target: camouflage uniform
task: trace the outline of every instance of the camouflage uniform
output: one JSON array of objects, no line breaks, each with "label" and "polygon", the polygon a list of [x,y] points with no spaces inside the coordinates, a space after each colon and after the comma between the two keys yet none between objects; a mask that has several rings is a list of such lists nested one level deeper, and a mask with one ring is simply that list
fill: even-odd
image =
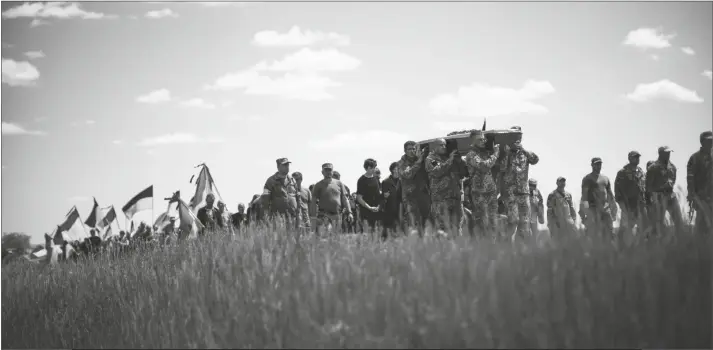
[{"label": "camouflage uniform", "polygon": [[[687,164],[687,192],[696,212],[695,231],[701,234],[710,234],[713,230],[713,226],[710,220],[713,220],[713,156],[710,151],[702,148],[692,155]],[[700,135],[701,143],[705,139],[709,139],[713,138],[713,133],[709,132],[705,132]]]},{"label": "camouflage uniform", "polygon": [[[277,172],[266,180],[262,196],[263,203],[267,203],[267,207],[269,207],[269,216],[275,226],[280,222],[284,222],[288,229],[297,227],[300,221],[301,196],[298,194],[296,181],[289,175]],[[290,162],[286,159],[278,159],[278,164],[281,162]]]},{"label": "camouflage uniform", "polygon": [[398,163],[398,167],[400,176],[400,180],[403,210],[403,227],[409,229],[417,228],[421,233],[430,215],[430,209],[431,203],[429,193],[429,182],[428,177],[424,171],[423,162],[419,162],[417,158],[410,158],[404,154]]},{"label": "camouflage uniform", "polygon": [[[544,202],[543,197],[539,189],[535,188],[529,191],[530,205],[531,209],[530,216],[530,229],[532,234],[539,232],[538,222],[544,224]],[[536,187],[537,183],[536,180],[530,178],[530,184],[534,184]]]},{"label": "camouflage uniform", "polygon": [[[638,225],[641,230],[643,224],[648,222],[646,210],[646,175],[641,167],[628,164],[621,169],[617,173],[614,184],[615,200],[619,204],[621,211],[620,231],[629,233],[632,232],[634,227]],[[630,159],[633,156],[640,156],[638,152],[632,151],[629,155]]]},{"label": "camouflage uniform", "polygon": [[655,228],[660,230],[665,225],[665,214],[668,212],[676,228],[680,229],[683,223],[680,205],[678,199],[673,191],[676,179],[677,169],[669,160],[668,164],[658,160],[653,162],[646,172],[646,188],[651,194],[651,201],[650,216]]},{"label": "camouflage uniform", "polygon": [[533,152],[527,151],[523,149],[515,150],[506,145],[505,149],[506,155],[504,160],[505,164],[501,169],[503,173],[503,183],[504,191],[503,196],[507,210],[508,222],[509,226],[508,235],[512,232],[513,226],[517,226],[517,234],[521,237],[527,237],[531,235],[530,224],[530,218],[531,210],[528,181],[529,170],[529,166],[539,163],[539,157]]},{"label": "camouflage uniform", "polygon": [[473,208],[473,219],[477,227],[481,230],[481,235],[494,234],[496,229],[496,220],[498,215],[497,186],[491,170],[497,161],[497,157],[494,153],[484,149],[476,149],[470,151],[466,156],[466,164],[471,175],[470,182],[470,198]]},{"label": "camouflage uniform", "polygon": [[575,230],[576,210],[575,210],[572,197],[570,193],[566,191],[561,192],[556,189],[548,195],[547,202],[547,223],[550,234],[551,237],[556,238],[561,237],[568,232],[572,232]]},{"label": "camouflage uniform", "polygon": [[462,227],[463,209],[461,199],[461,183],[458,169],[454,167],[454,163],[448,155],[441,156],[431,152],[425,160],[425,167],[429,177],[429,181],[431,198],[431,215],[438,229],[443,230],[452,229],[452,234],[462,234]]}]

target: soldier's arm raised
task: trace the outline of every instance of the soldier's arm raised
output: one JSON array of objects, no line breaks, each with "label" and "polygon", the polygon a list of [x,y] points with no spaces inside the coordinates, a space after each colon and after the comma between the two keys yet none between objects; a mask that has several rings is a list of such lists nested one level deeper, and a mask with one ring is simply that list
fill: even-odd
[{"label": "soldier's arm raised", "polygon": [[494,154],[487,158],[482,158],[478,155],[474,153],[469,153],[466,158],[467,164],[478,170],[483,171],[489,171],[497,162],[498,158],[496,154]]},{"label": "soldier's arm raised", "polygon": [[527,158],[528,163],[532,165],[536,165],[539,161],[539,156],[534,152],[525,150],[525,152],[524,152]]},{"label": "soldier's arm raised", "polygon": [[409,179],[413,179],[422,165],[422,161],[417,161],[411,166],[406,165],[406,163],[402,160],[400,161],[399,162],[399,171],[400,173],[402,178]]},{"label": "soldier's arm raised", "polygon": [[441,162],[433,158],[428,157],[425,162],[426,171],[430,174],[440,177],[445,175],[451,171],[450,166],[451,168],[452,162],[452,158],[449,158],[448,160]]}]

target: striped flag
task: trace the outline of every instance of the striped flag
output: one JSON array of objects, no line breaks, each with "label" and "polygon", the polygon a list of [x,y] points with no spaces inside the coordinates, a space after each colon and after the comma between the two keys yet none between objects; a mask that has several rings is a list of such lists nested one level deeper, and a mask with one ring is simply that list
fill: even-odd
[{"label": "striped flag", "polygon": [[102,219],[97,223],[97,227],[102,228],[109,226],[110,224],[116,220],[116,213],[114,208],[112,204],[111,206],[101,209],[102,213]]},{"label": "striped flag", "polygon": [[93,198],[94,202],[93,207],[86,220],[84,223],[87,227],[94,228],[98,225],[96,224],[101,220],[102,214],[99,206],[98,203],[94,197]]},{"label": "striped flag", "polygon": [[89,237],[82,222],[76,206],[73,206],[71,210],[67,214],[62,224],[58,225],[52,235],[53,240],[55,244],[61,244],[63,240],[72,241],[78,240],[80,241]]},{"label": "striped flag", "polygon": [[140,211],[146,210],[153,209],[153,185],[151,185],[136,195],[123,206],[122,210],[128,219],[131,220],[134,214]]},{"label": "striped flag", "polygon": [[200,222],[189,206],[184,201],[180,199],[180,191],[176,191],[169,200],[169,204],[176,202],[177,204],[179,227],[183,237],[189,237],[194,238],[205,227]]},{"label": "striped flag", "polygon": [[211,192],[215,197],[216,203],[223,200],[222,199],[218,192],[212,177],[208,168],[205,164],[200,164],[202,168],[196,180],[196,191],[190,202],[189,207],[194,214],[196,214],[200,208],[206,205],[205,197]]}]

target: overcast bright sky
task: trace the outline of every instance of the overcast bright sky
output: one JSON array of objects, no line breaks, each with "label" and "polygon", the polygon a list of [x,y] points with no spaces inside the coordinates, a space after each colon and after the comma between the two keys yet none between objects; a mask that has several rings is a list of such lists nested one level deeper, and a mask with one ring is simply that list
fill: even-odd
[{"label": "overcast bright sky", "polygon": [[[130,198],[150,184],[155,184],[156,216],[166,208],[163,199],[179,188],[187,201],[195,188],[188,183],[196,165],[206,161],[230,210],[260,192],[267,177],[276,171],[275,158],[289,157],[293,171],[302,171],[307,185],[320,179],[320,164],[331,161],[354,190],[365,158],[376,158],[382,171],[401,156],[403,142],[444,136],[448,131],[480,127],[485,116],[491,129],[522,125],[524,147],[539,154],[541,161],[530,170],[545,195],[554,189],[556,176],[568,177],[568,189],[579,203],[581,178],[591,170],[589,160],[596,155],[604,159],[603,172],[613,179],[632,148],[642,152],[642,163],[655,158],[658,145],[673,147],[672,161],[679,169],[678,184],[685,185],[687,158],[699,148],[698,133],[712,128],[711,79],[713,10],[711,3],[323,3],[91,3],[29,4],[2,2],[2,232],[25,231],[37,241],[59,223],[74,204],[85,220],[95,195],[100,205],[122,207]],[[136,219],[149,219],[150,212],[136,215]]]}]

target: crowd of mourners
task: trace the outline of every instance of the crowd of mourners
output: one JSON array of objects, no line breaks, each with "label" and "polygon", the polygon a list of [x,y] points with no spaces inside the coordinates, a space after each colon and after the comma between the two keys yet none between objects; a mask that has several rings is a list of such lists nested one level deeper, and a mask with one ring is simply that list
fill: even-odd
[{"label": "crowd of mourners", "polygon": [[[262,194],[255,194],[247,206],[239,203],[237,213],[222,219],[222,210],[205,207],[198,217],[208,233],[226,225],[238,232],[250,226],[276,227],[280,225],[319,235],[338,233],[378,233],[383,239],[406,234],[464,235],[501,239],[527,238],[538,232],[538,224],[547,224],[551,238],[577,232],[576,222],[579,215],[587,236],[613,238],[619,233],[662,234],[667,212],[675,228],[681,229],[686,225],[678,198],[674,192],[677,179],[677,167],[669,160],[672,149],[666,146],[659,147],[657,159],[649,161],[643,169],[640,164],[641,154],[635,150],[628,152],[628,162],[618,171],[613,183],[602,172],[603,159],[596,157],[590,160],[592,171],[581,180],[581,201],[577,211],[564,177],[557,177],[556,188],[545,197],[540,192],[537,181],[529,177],[529,167],[539,163],[539,155],[523,146],[521,128],[513,127],[518,136],[506,144],[488,144],[487,133],[479,130],[470,130],[471,150],[463,156],[456,150],[448,151],[446,139],[438,139],[426,147],[413,141],[404,142],[402,159],[389,164],[387,177],[383,179],[376,160],[369,158],[363,162],[364,174],[357,180],[356,191],[352,192],[330,162],[321,166],[322,180],[305,188],[301,172],[290,173],[291,162],[286,158],[276,159],[277,172],[267,178]],[[700,134],[701,148],[689,157],[686,180],[691,219],[696,211],[695,231],[709,234],[713,215],[713,162],[711,158],[713,133],[707,131]],[[618,232],[613,227],[619,210],[621,218]]]}]

